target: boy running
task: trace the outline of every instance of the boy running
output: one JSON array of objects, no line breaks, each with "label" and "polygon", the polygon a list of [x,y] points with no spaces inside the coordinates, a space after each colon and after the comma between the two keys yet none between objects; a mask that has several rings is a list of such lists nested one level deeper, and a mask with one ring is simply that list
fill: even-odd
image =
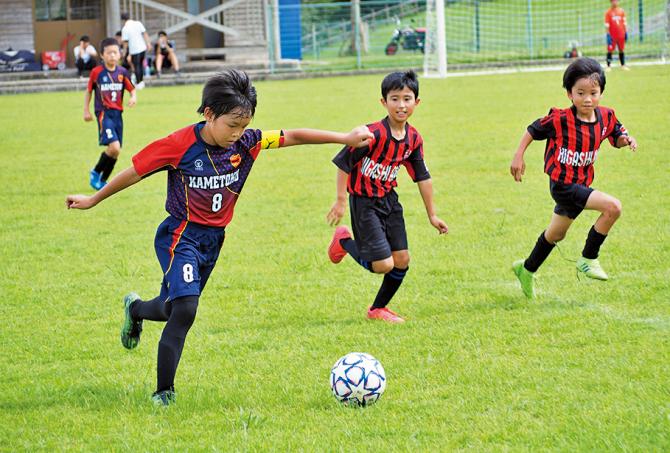
[{"label": "boy running", "polygon": [[597,61],[589,58],[579,58],[569,65],[563,76],[563,85],[572,104],[571,108],[563,109],[551,108],[547,116],[532,123],[524,134],[511,164],[510,171],[515,180],[520,183],[525,172],[524,153],[533,140],[547,140],[545,151],[545,172],[550,178],[549,184],[551,196],[556,202],[552,219],[546,230],[540,236],[528,259],[516,261],[513,265],[513,270],[520,282],[524,293],[529,299],[535,296],[533,284],[534,274],[552,251],[556,243],[562,240],[573,222],[585,208],[602,213],[589,231],[581,257],[577,261],[577,270],[590,278],[605,280],[609,279],[598,261],[599,250],[610,230],[621,214],[621,202],[610,195],[590,188],[594,176],[594,165],[601,142],[607,138],[617,149],[628,145],[634,152],[638,145],[618,120],[613,110],[599,105],[606,81],[603,69]]},{"label": "boy running", "polygon": [[328,250],[329,259],[334,263],[340,263],[347,253],[366,270],[384,275],[382,284],[372,305],[367,312],[368,319],[378,319],[393,323],[401,323],[405,320],[386,307],[400,286],[408,270],[409,260],[408,246],[402,207],[394,190],[400,165],[404,165],[413,181],[417,183],[431,224],[442,234],[448,232],[447,224],[437,216],[433,201],[432,181],[423,159],[423,141],[417,130],[406,122],[420,101],[418,81],[413,71],[390,73],[381,84],[381,102],[389,114],[382,120],[367,126],[375,137],[364,147],[346,146],[332,159],[337,167],[337,200],[326,217],[331,225],[338,224],[345,212],[348,192],[354,239],[346,226],[337,227]]},{"label": "boy running", "polygon": [[122,118],[124,89],[130,92],[129,107],[133,107],[136,103],[136,92],[126,69],[117,65],[120,58],[120,48],[115,38],[107,38],[101,41],[101,48],[103,64],[94,68],[91,72],[85,97],[84,110],[84,120],[88,122],[93,120],[89,107],[92,93],[95,90],[95,115],[98,127],[99,145],[107,146],[106,150],[101,154],[98,163],[90,172],[89,181],[92,188],[98,190],[106,185],[115,165],[121,150],[123,134],[123,122]]},{"label": "boy running", "polygon": [[69,195],[66,201],[68,208],[87,209],[118,192],[159,171],[167,170],[168,190],[166,209],[169,215],[158,228],[155,239],[156,253],[164,274],[160,295],[150,301],[142,301],[138,295],[131,293],[124,297],[125,320],[121,332],[121,342],[126,349],[134,349],[139,343],[143,320],[166,322],[158,347],[157,388],[151,397],[156,405],[168,405],[175,400],[174,379],[187,334],[195,318],[200,296],[217,261],[225,236],[225,228],[231,220],[234,207],[258,155],[263,149],[285,147],[303,144],[340,143],[356,147],[364,146],[372,135],[364,125],[347,134],[309,129],[266,131],[246,129],[256,110],[256,91],[245,72],[228,69],[210,78],[204,86],[199,113],[204,115],[205,121],[186,127],[150,144],[132,158],[133,166],[121,172],[93,196]]},{"label": "boy running", "polygon": [[627,38],[627,29],[626,16],[624,10],[618,6],[620,0],[611,0],[611,7],[605,12],[605,26],[607,33],[607,71],[611,71],[612,54],[615,48],[618,48],[620,63],[624,70],[629,70],[629,67],[625,65],[625,56],[624,51]]}]

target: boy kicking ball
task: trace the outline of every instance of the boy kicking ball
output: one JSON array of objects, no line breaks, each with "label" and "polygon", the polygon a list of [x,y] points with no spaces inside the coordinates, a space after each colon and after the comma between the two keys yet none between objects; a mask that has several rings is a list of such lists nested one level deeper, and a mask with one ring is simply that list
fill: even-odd
[{"label": "boy kicking ball", "polygon": [[367,317],[393,323],[402,323],[404,319],[386,307],[399,288],[408,270],[410,260],[402,207],[394,190],[397,185],[396,178],[401,165],[405,166],[410,176],[418,185],[430,223],[442,234],[449,232],[447,224],[438,217],[433,202],[432,180],[424,162],[423,153],[423,141],[417,130],[407,122],[420,101],[418,79],[413,71],[391,73],[383,80],[381,88],[382,96],[381,102],[388,113],[388,117],[367,126],[375,137],[364,147],[346,146],[332,160],[337,166],[337,199],[326,217],[331,225],[337,225],[345,213],[348,191],[353,235],[346,226],[341,226],[336,229],[327,253],[332,263],[339,263],[348,254],[366,270],[384,275],[383,282],[374,301],[367,311]]},{"label": "boy kicking ball", "polygon": [[572,104],[569,108],[563,109],[552,108],[547,116],[532,123],[524,134],[511,164],[510,171],[515,180],[520,183],[525,172],[524,153],[533,140],[547,140],[545,151],[545,173],[550,176],[549,186],[551,195],[556,203],[550,224],[539,237],[535,246],[528,258],[514,262],[513,270],[520,282],[524,294],[529,298],[535,297],[533,281],[535,273],[552,251],[556,243],[562,240],[573,222],[584,209],[599,211],[600,215],[590,230],[581,256],[577,261],[577,270],[590,278],[601,280],[609,279],[598,260],[599,251],[610,230],[621,214],[621,202],[612,196],[590,187],[594,177],[594,165],[601,142],[607,138],[617,149],[628,145],[635,152],[637,144],[618,120],[613,110],[599,105],[605,86],[606,79],[601,64],[589,58],[579,58],[569,65],[563,76],[563,85]]},{"label": "boy kicking ball", "polygon": [[156,298],[144,301],[135,293],[128,294],[124,299],[125,318],[121,331],[121,343],[127,350],[138,347],[144,319],[166,323],[158,347],[157,370],[157,386],[152,398],[156,405],[167,406],[175,401],[174,380],[187,335],[194,321],[202,292],[218,259],[225,237],[225,229],[232,218],[235,205],[256,160],[263,150],[304,144],[339,143],[354,147],[365,146],[372,135],[364,125],[346,134],[312,129],[264,131],[247,128],[255,112],[257,100],[256,91],[246,73],[228,69],[210,78],[203,89],[201,105],[198,110],[204,117],[204,121],[190,125],[150,144],[132,158],[133,165],[120,173],[93,196],[69,195],[65,201],[69,209],[89,209],[118,192],[160,171],[167,171],[167,198],[165,207],[169,215],[158,227],[154,244],[163,275],[160,293]]}]

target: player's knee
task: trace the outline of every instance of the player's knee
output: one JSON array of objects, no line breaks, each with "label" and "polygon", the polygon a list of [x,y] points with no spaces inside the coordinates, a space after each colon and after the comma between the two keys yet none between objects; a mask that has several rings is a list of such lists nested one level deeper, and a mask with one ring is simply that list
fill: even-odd
[{"label": "player's knee", "polygon": [[188,296],[186,297],[178,298],[173,301],[172,308],[172,312],[170,317],[170,321],[174,320],[174,324],[181,330],[188,331],[195,319],[197,313],[198,301],[198,296]]},{"label": "player's knee", "polygon": [[608,204],[606,208],[606,212],[608,216],[614,219],[618,219],[621,216],[622,212],[622,206],[621,202],[617,199],[613,198]]},{"label": "player's knee", "polygon": [[108,145],[106,152],[109,156],[115,159],[117,159],[120,153],[121,148],[120,147],[120,143],[117,141]]},{"label": "player's knee", "polygon": [[567,232],[565,231],[548,231],[546,232],[545,233],[545,238],[550,244],[554,244],[563,240],[566,236]]},{"label": "player's knee", "polygon": [[393,269],[394,265],[394,261],[392,257],[386,259],[373,262],[372,269],[374,273],[385,274],[389,272]]},{"label": "player's knee", "polygon": [[410,258],[409,253],[405,253],[394,256],[394,267],[400,269],[407,269],[409,266]]}]

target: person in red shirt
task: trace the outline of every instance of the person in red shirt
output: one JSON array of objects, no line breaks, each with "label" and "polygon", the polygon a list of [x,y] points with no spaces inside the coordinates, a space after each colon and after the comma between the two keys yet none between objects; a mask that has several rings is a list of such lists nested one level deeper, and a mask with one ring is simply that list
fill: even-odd
[{"label": "person in red shirt", "polygon": [[625,65],[625,56],[624,51],[627,38],[627,29],[626,16],[624,10],[620,8],[618,0],[611,0],[611,7],[605,12],[605,27],[607,31],[607,71],[611,70],[612,54],[615,48],[618,48],[620,62],[623,69],[629,70],[629,67]]},{"label": "person in red shirt", "polygon": [[94,93],[95,117],[97,121],[99,145],[106,147],[95,167],[89,173],[89,183],[93,189],[98,190],[105,186],[113,170],[121,150],[123,135],[123,122],[122,118],[124,89],[130,92],[129,107],[133,107],[136,102],[136,91],[130,79],[128,71],[123,67],[118,65],[120,57],[120,48],[115,38],[107,38],[101,41],[101,49],[103,64],[96,67],[91,71],[85,97],[84,110],[84,120],[88,122],[94,120],[89,107],[91,99]]},{"label": "person in red shirt", "polygon": [[584,209],[598,211],[600,215],[589,231],[581,256],[576,263],[577,270],[590,278],[601,280],[609,279],[598,261],[599,249],[622,212],[621,202],[613,196],[590,187],[594,177],[593,166],[601,143],[606,139],[616,148],[627,146],[636,151],[637,143],[618,120],[613,110],[599,105],[606,81],[605,74],[599,62],[589,58],[579,58],[569,65],[564,74],[563,85],[572,104],[568,109],[552,108],[546,116],[535,121],[529,125],[521,140],[509,170],[516,181],[520,183],[525,172],[524,153],[533,140],[546,140],[544,172],[549,176],[550,193],[555,202],[554,213],[548,227],[539,237],[528,259],[515,261],[512,268],[520,282],[524,293],[529,299],[534,297],[534,274],[550,254],[557,242],[562,240],[574,221]]},{"label": "person in red shirt", "polygon": [[367,311],[367,317],[393,323],[401,323],[405,320],[386,307],[399,288],[408,270],[410,260],[402,206],[394,189],[397,185],[396,178],[401,166],[405,167],[412,180],[417,183],[430,223],[441,235],[448,232],[448,225],[437,216],[433,200],[433,189],[431,176],[424,162],[423,139],[416,129],[407,122],[419,102],[419,85],[416,75],[413,71],[391,73],[384,78],[381,86],[382,104],[389,114],[383,119],[367,126],[375,137],[364,147],[345,147],[332,159],[337,167],[337,199],[326,217],[331,225],[337,225],[345,213],[348,191],[353,236],[346,226],[338,226],[328,249],[329,259],[337,265],[347,254],[366,270],[384,275],[383,281],[374,301]]},{"label": "person in red shirt", "polygon": [[105,199],[158,172],[167,172],[167,196],[165,206],[168,215],[158,228],[154,243],[163,276],[159,296],[144,302],[135,292],[125,296],[123,304],[125,317],[121,332],[121,343],[127,350],[138,347],[144,320],[166,322],[158,347],[157,370],[157,387],[151,398],[156,405],[165,406],[175,402],[174,380],[187,335],[195,319],[200,297],[219,257],[226,233],[226,228],[233,216],[234,208],[251,170],[259,156],[266,154],[266,150],[305,144],[338,143],[354,147],[364,147],[373,136],[366,126],[360,126],[347,134],[313,129],[300,129],[264,131],[247,127],[255,114],[257,102],[256,91],[246,73],[231,68],[212,76],[205,84],[198,112],[204,116],[204,121],[189,125],[148,145],[132,157],[132,166],[116,175],[106,186],[92,196],[68,195],[65,203],[69,209],[90,209]]}]

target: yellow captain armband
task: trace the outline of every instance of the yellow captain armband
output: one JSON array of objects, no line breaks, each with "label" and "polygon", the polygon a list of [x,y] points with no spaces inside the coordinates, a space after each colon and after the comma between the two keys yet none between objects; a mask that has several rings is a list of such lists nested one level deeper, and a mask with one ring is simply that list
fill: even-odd
[{"label": "yellow captain armband", "polygon": [[284,134],[283,130],[274,130],[270,131],[262,131],[261,145],[261,149],[265,149],[278,148],[282,146],[284,142]]}]

